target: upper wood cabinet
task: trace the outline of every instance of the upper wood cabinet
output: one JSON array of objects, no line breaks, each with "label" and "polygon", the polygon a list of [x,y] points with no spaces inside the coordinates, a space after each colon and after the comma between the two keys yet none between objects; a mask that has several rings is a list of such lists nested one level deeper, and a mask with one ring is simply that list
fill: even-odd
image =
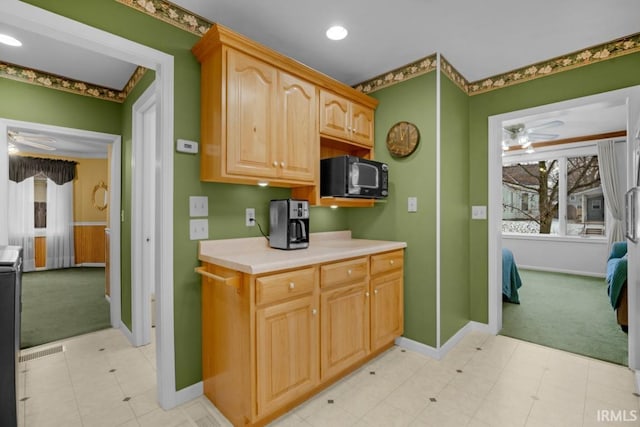
[{"label": "upper wood cabinet", "polygon": [[[215,24],[191,50],[201,63],[201,181],[254,184],[265,181],[274,186],[306,188],[312,204],[318,204],[315,195],[320,184],[319,162],[323,148],[330,139],[351,146],[342,151],[372,158],[373,144],[373,114],[377,100],[226,28]],[[320,122],[327,128],[321,131]],[[338,132],[341,125],[344,133]]]},{"label": "upper wood cabinet", "polygon": [[373,122],[374,124],[374,109],[366,107],[330,92],[321,89],[320,94],[320,131],[324,136],[333,137],[373,147],[374,143]]},{"label": "upper wood cabinet", "polygon": [[[207,181],[254,183],[258,181],[267,181],[274,185],[283,186],[314,182],[319,150],[316,120],[317,112],[317,89],[309,83],[284,72],[253,57],[232,49],[222,48],[222,64],[220,84],[225,89],[218,94],[213,89],[201,95],[203,99],[201,179]],[[222,97],[218,105],[218,96]]]}]

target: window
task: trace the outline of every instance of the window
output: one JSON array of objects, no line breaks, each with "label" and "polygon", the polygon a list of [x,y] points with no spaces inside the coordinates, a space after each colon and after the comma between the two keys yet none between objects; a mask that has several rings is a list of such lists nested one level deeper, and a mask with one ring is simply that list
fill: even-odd
[{"label": "window", "polygon": [[599,175],[598,159],[594,149],[581,149],[578,156],[568,150],[537,154],[535,160],[528,160],[525,155],[514,156],[512,161],[504,160],[503,165],[503,231],[508,232],[535,234],[548,234],[565,236],[590,235],[605,235],[605,209],[603,193]]},{"label": "window", "polygon": [[47,178],[36,177],[34,180],[34,228],[38,229],[41,228],[46,228],[46,216],[47,182]]}]

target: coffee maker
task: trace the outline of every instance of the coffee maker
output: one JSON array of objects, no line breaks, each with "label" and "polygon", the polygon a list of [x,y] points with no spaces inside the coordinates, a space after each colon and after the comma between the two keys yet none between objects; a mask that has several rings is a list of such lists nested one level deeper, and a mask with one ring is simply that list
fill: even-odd
[{"label": "coffee maker", "polygon": [[282,200],[270,200],[270,230],[269,241],[270,247],[275,248],[288,250],[293,249],[303,249],[308,247],[309,243],[309,204],[307,200],[280,199]]}]

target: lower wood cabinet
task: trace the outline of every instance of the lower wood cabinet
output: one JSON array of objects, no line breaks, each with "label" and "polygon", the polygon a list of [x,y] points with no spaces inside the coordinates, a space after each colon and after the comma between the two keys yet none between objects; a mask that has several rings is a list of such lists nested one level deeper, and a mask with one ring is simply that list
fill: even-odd
[{"label": "lower wood cabinet", "polygon": [[309,295],[256,310],[257,414],[266,414],[276,410],[317,385],[319,376],[318,351],[319,344],[318,335],[318,312],[317,296]]},{"label": "lower wood cabinet", "polygon": [[393,345],[394,341],[403,331],[403,251],[399,250],[330,263],[312,265],[290,270],[258,275],[248,274],[207,263],[197,270],[202,276],[202,349],[204,393],[223,414],[236,426],[263,425],[283,414],[340,378]]},{"label": "lower wood cabinet", "polygon": [[334,376],[360,360],[364,359],[369,353],[370,346],[369,341],[369,288],[367,282],[362,282],[321,292],[321,376],[323,380]]}]

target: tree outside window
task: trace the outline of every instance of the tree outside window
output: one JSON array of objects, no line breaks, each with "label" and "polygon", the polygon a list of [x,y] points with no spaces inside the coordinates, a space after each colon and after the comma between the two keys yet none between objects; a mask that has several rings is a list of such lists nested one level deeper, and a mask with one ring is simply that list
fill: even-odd
[{"label": "tree outside window", "polygon": [[604,202],[598,167],[598,155],[559,157],[531,162],[522,162],[503,165],[503,231],[528,233],[570,235],[591,234],[604,234]]}]

